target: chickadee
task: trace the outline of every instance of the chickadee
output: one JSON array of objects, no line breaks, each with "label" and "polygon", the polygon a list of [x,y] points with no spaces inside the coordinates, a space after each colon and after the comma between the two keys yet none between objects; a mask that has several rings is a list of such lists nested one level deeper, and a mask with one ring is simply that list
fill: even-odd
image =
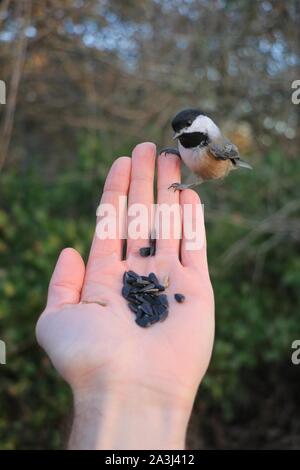
[{"label": "chickadee", "polygon": [[240,159],[238,148],[223,136],[218,126],[204,113],[198,109],[187,109],[178,113],[172,120],[172,127],[175,133],[173,139],[178,139],[178,150],[174,148],[165,148],[160,153],[172,153],[177,155],[182,158],[187,167],[198,176],[198,181],[189,185],[177,183],[173,183],[170,187],[176,191],[196,186],[206,180],[223,178],[232,170],[240,167],[252,169],[251,165]]}]

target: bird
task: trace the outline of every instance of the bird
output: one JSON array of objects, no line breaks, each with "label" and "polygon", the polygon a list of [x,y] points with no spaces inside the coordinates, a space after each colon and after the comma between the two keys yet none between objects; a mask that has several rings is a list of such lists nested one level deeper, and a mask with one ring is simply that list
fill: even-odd
[{"label": "bird", "polygon": [[240,158],[239,150],[231,141],[224,137],[220,129],[214,121],[205,113],[199,109],[189,108],[181,111],[176,114],[171,123],[174,133],[173,139],[178,139],[178,149],[169,147],[161,150],[160,154],[164,154],[171,153],[179,156],[186,165],[197,177],[197,181],[190,184],[183,184],[175,182],[168,188],[176,191],[194,187],[208,180],[221,179],[228,175],[231,171],[240,167],[248,169],[252,169],[251,165]]}]

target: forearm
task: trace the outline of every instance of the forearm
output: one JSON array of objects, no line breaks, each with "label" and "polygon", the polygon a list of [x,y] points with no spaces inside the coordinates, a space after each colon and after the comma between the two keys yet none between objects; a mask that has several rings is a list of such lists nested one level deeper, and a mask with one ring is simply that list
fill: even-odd
[{"label": "forearm", "polygon": [[184,449],[186,430],[191,410],[178,404],[165,402],[161,402],[153,397],[148,391],[132,390],[129,395],[127,391],[116,394],[112,392],[98,393],[82,393],[74,395],[74,421],[69,443],[69,449],[98,449],[115,450],[156,449],[161,450]]}]

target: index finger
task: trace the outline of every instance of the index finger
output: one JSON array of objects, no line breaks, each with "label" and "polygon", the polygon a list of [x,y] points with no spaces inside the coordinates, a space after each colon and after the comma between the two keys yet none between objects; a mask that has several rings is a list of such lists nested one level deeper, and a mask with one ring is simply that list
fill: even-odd
[{"label": "index finger", "polygon": [[[122,204],[121,198],[127,197],[128,190],[129,186],[131,166],[131,159],[128,157],[119,157],[113,164],[106,179],[100,204],[97,210],[96,228],[89,256],[88,266],[87,269],[93,260],[98,260],[112,254],[116,254],[121,260],[123,243],[122,234],[118,228],[123,227],[126,213]],[[97,230],[97,225],[100,221],[102,213],[101,208],[104,214],[106,209],[108,214],[107,223],[111,223],[111,229],[116,233],[110,234],[105,238],[100,238],[99,230]]]},{"label": "index finger", "polygon": [[[156,153],[156,146],[150,142],[146,142],[136,146],[133,151],[132,156],[132,165],[131,178],[128,201],[128,228],[127,251],[127,257],[138,255],[139,249],[148,244],[148,241],[151,230],[151,207],[153,203],[153,187]],[[141,230],[137,233],[133,230],[130,230],[131,222],[135,220],[135,207],[137,211],[143,208]],[[133,229],[136,227],[132,225]]]}]

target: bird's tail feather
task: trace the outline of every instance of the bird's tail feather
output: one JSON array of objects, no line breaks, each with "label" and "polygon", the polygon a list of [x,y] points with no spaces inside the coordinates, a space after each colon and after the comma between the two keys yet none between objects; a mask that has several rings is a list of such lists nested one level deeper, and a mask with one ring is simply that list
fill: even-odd
[{"label": "bird's tail feather", "polygon": [[253,168],[250,164],[240,159],[235,160],[236,166],[243,168],[250,169],[252,170]]}]

